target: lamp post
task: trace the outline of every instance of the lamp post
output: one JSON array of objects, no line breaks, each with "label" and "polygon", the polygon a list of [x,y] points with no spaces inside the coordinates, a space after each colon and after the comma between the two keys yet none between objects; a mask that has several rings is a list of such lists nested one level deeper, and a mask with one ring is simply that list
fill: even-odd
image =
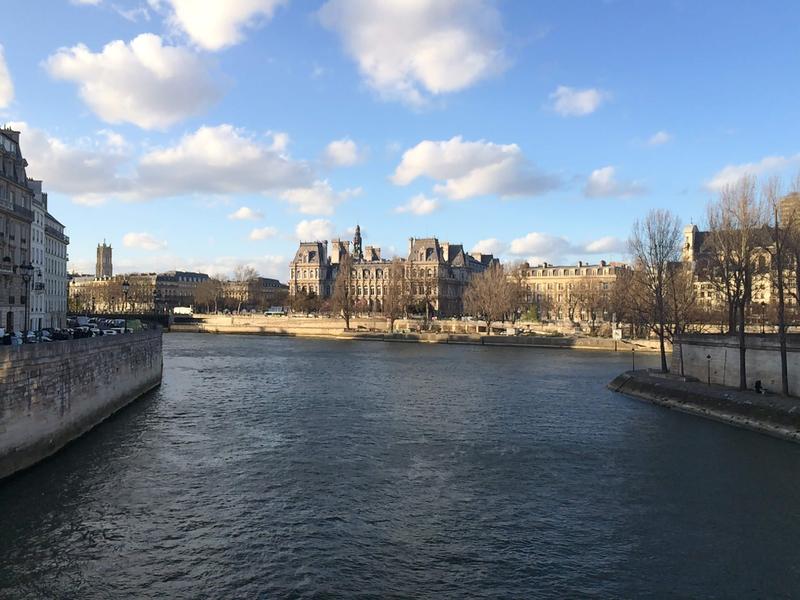
[{"label": "lamp post", "polygon": [[154,288],[153,293],[152,291],[153,305],[153,314],[158,314],[158,301],[159,303],[161,297],[160,292],[157,288]]},{"label": "lamp post", "polygon": [[95,314],[96,308],[96,299],[94,295],[92,295],[91,298],[91,310],[92,314]]},{"label": "lamp post", "polygon": [[711,377],[710,368],[711,356],[709,353],[706,358],[707,358],[707,382],[710,387],[710,375]]},{"label": "lamp post", "polygon": [[765,309],[766,305],[763,301],[760,303],[761,307],[761,334],[764,335],[765,333]]},{"label": "lamp post", "polygon": [[122,290],[124,299],[123,304],[123,308],[122,312],[127,312],[127,306],[130,284],[127,279],[122,282]]},{"label": "lamp post", "polygon": [[632,369],[632,371],[635,371],[635,348],[633,345],[631,348]]},{"label": "lamp post", "polygon": [[34,268],[31,263],[19,265],[18,269],[25,285],[25,310],[24,331],[29,330],[29,315],[30,293],[30,284],[34,270]]}]

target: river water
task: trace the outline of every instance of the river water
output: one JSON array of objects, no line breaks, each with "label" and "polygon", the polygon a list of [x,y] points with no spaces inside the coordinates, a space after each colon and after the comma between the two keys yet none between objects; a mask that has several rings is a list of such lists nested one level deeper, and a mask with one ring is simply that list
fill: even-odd
[{"label": "river water", "polygon": [[664,598],[786,598],[800,596],[800,446],[642,403],[607,391],[604,384],[629,365],[629,355],[571,351],[332,341],[263,337],[166,334],[164,385],[46,462],[0,484],[0,598],[406,598]]}]

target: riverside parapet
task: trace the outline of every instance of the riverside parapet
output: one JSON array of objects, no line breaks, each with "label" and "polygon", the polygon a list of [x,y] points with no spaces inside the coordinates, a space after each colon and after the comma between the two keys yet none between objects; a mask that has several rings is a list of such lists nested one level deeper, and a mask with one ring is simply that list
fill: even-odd
[{"label": "riverside parapet", "polygon": [[752,391],[740,391],[727,387],[701,382],[691,378],[651,371],[628,371],[616,377],[607,387],[613,391],[672,409],[795,442],[800,442],[800,400],[784,396],[759,394]]},{"label": "riverside parapet", "polygon": [[51,455],[132,401],[159,385],[162,377],[162,333],[159,328],[132,334],[99,337],[43,344],[0,347],[0,479],[30,466]]}]

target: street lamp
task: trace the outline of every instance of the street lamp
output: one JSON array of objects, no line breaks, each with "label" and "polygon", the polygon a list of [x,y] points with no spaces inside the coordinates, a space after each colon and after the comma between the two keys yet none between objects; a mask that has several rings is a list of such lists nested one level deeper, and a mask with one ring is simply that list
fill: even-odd
[{"label": "street lamp", "polygon": [[96,299],[94,295],[92,295],[91,298],[91,308],[92,314],[95,314],[96,308]]},{"label": "street lamp", "polygon": [[29,312],[30,290],[30,284],[34,269],[34,268],[30,262],[29,263],[20,265],[18,269],[25,285],[25,313],[24,330],[29,330]]},{"label": "street lamp", "polygon": [[759,304],[761,305],[761,334],[764,335],[765,331],[765,309],[766,305],[763,301]]},{"label": "street lamp", "polygon": [[156,314],[158,313],[158,302],[159,302],[161,298],[160,291],[156,288],[155,287],[152,293],[153,301],[153,313]]},{"label": "street lamp", "polygon": [[706,358],[707,358],[707,380],[709,387],[710,385],[710,379],[711,375],[710,368],[711,356],[709,353]]},{"label": "street lamp", "polygon": [[123,307],[123,312],[127,312],[127,306],[128,296],[130,285],[126,278],[122,284],[122,290],[124,298]]}]

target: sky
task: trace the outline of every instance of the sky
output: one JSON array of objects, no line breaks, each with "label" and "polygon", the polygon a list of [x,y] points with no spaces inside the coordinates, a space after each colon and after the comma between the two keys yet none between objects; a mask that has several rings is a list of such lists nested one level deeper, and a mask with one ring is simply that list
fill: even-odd
[{"label": "sky", "polygon": [[514,261],[567,263],[579,261],[624,260],[631,224],[653,208],[670,208],[686,223],[703,224],[706,207],[724,185],[744,175],[793,177],[800,166],[800,49],[795,41],[800,25],[800,5],[793,1],[477,0],[4,0],[0,56],[0,122],[19,130],[29,176],[43,180],[53,214],[67,226],[71,271],[93,272],[96,245],[104,239],[114,246],[115,272],[185,269],[225,275],[241,262],[284,281],[299,240],[349,238],[360,223],[366,245],[381,246],[384,257],[405,253],[409,237],[434,237]]}]

